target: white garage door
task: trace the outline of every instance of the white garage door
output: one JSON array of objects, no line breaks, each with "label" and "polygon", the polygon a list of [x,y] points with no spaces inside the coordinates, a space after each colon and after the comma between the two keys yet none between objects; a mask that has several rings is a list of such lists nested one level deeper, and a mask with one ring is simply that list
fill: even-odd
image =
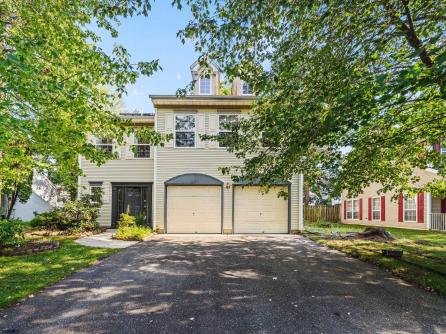
[{"label": "white garage door", "polygon": [[277,197],[278,192],[282,190],[286,190],[286,187],[273,187],[267,194],[262,194],[259,187],[253,186],[246,187],[236,186],[234,189],[234,233],[288,233],[288,201],[282,197]]},{"label": "white garage door", "polygon": [[221,186],[167,186],[167,233],[221,233]]}]

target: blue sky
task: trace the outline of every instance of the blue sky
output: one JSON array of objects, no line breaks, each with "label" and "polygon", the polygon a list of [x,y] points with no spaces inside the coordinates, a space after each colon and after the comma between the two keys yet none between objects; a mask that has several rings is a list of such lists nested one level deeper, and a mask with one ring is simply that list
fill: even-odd
[{"label": "blue sky", "polygon": [[191,80],[189,67],[199,56],[194,50],[192,43],[188,42],[184,46],[176,36],[176,33],[185,26],[192,16],[188,8],[184,8],[180,11],[170,5],[170,1],[160,0],[153,3],[152,10],[148,17],[134,17],[122,20],[119,28],[119,38],[112,38],[109,34],[101,33],[102,41],[99,45],[109,52],[114,44],[120,44],[127,48],[134,62],[158,59],[163,70],[156,73],[150,77],[140,77],[135,85],[128,86],[128,95],[123,98],[126,106],[131,112],[135,109],[146,112],[153,112],[153,107],[148,96],[150,94],[174,94],[178,88],[184,88]]}]

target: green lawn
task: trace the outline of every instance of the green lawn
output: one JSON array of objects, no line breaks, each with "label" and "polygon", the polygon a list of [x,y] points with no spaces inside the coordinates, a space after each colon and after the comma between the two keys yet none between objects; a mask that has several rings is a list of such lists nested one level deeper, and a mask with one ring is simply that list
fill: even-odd
[{"label": "green lawn", "polygon": [[[367,240],[348,240],[330,239],[323,236],[328,235],[334,232],[357,232],[364,231],[365,226],[357,225],[333,224],[322,222],[316,223],[306,223],[304,235],[315,241],[336,249],[365,261],[375,264],[388,270],[397,276],[431,291],[435,291],[446,296],[446,233],[427,231],[423,231],[384,227],[388,231],[397,239],[391,242],[379,242]],[[400,259],[396,259],[384,257],[380,254],[382,249],[400,249],[404,251],[404,256]]]},{"label": "green lawn", "polygon": [[94,248],[79,245],[74,242],[75,237],[53,237],[61,242],[61,247],[54,251],[46,251],[32,255],[18,256],[0,256],[0,308],[5,307],[56,282],[81,269],[89,266],[95,263],[100,258],[110,255],[118,251],[114,249]]}]

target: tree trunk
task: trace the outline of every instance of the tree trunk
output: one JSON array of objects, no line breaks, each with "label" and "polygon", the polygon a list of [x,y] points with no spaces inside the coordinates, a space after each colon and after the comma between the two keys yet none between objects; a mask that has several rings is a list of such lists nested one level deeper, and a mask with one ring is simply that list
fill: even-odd
[{"label": "tree trunk", "polygon": [[8,202],[7,207],[6,220],[10,220],[10,218],[17,200],[19,191],[18,187],[17,185],[15,189],[12,193],[9,201]]}]

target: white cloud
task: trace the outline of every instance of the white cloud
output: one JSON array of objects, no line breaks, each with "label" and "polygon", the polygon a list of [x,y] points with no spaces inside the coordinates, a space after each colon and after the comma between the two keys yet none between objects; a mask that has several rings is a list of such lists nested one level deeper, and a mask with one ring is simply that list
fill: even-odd
[{"label": "white cloud", "polygon": [[133,89],[131,92],[132,95],[137,96],[141,96],[143,95],[142,92],[137,89]]},{"label": "white cloud", "polygon": [[178,72],[176,76],[176,78],[179,82],[180,81],[182,77],[180,73]]}]

